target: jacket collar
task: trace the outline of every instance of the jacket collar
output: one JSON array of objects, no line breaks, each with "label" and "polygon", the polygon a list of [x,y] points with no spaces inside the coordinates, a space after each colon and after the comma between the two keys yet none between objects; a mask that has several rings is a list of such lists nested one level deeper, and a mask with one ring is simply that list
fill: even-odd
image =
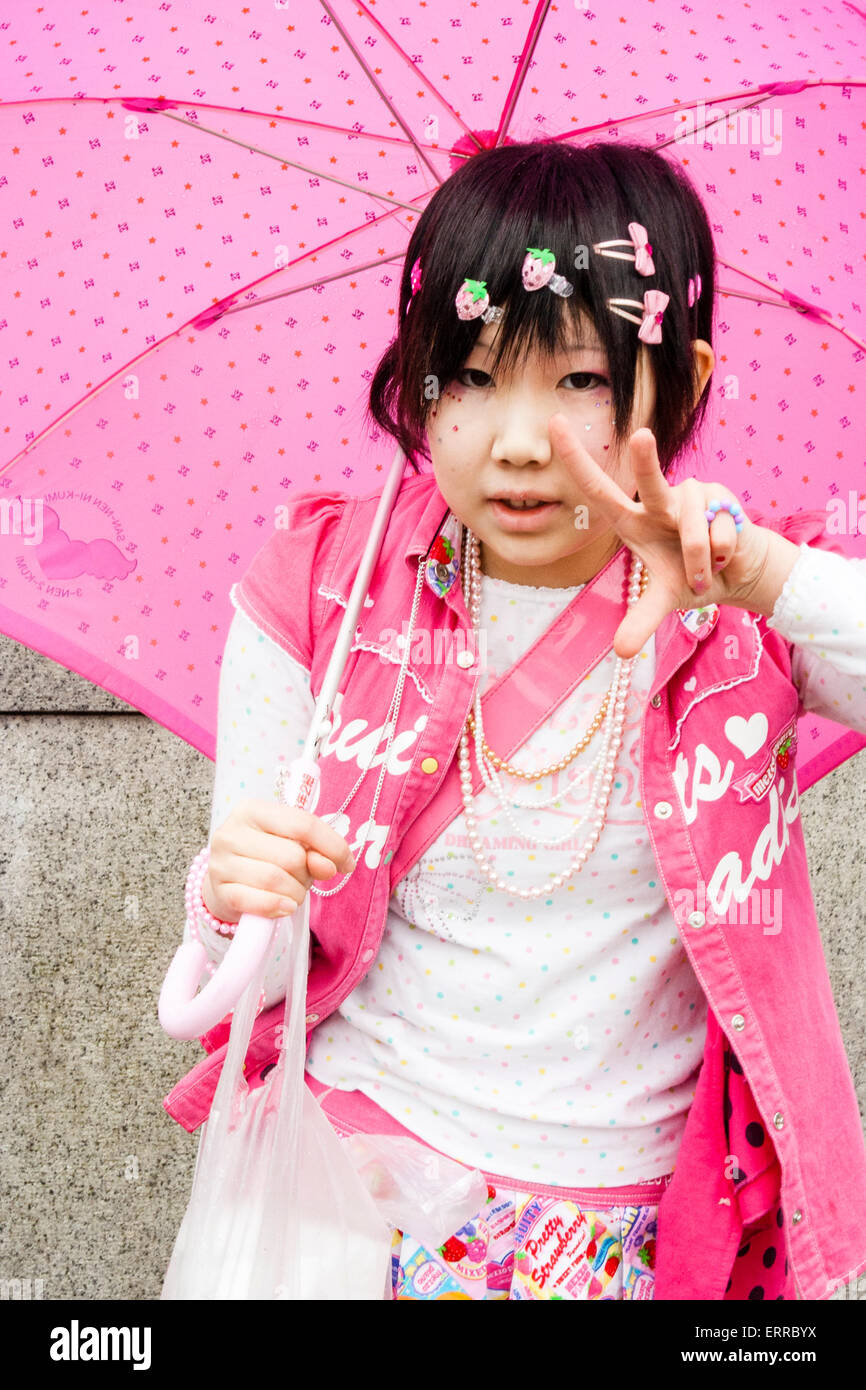
[{"label": "jacket collar", "polygon": [[437,597],[444,598],[457,586],[455,592],[460,592],[461,587],[458,583],[463,540],[463,525],[444,501],[432,474],[427,474],[418,488],[429,487],[429,494],[414,531],[405,550],[404,557],[414,575],[417,571],[419,557],[426,557],[425,580],[427,585]]},{"label": "jacket collar", "polygon": [[[433,474],[427,473],[417,480],[417,485],[423,496],[426,491],[427,497],[416,526],[406,547],[405,560],[413,562],[411,567],[416,568],[418,559],[422,554],[427,555],[433,547],[435,540],[444,529],[448,520],[453,514],[440,493]],[[408,486],[404,480],[403,487]]]}]

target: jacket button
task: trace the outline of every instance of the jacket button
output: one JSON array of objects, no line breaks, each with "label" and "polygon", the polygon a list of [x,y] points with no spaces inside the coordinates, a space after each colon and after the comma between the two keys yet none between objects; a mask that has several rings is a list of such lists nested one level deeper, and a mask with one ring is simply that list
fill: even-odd
[{"label": "jacket button", "polygon": [[793,1212],[792,1217],[792,1224],[798,1224],[803,1218],[802,1210],[798,1209]]},{"label": "jacket button", "polygon": [[698,910],[696,910],[689,915],[688,920],[689,925],[695,928],[701,928],[705,923],[706,919],[704,913]]},{"label": "jacket button", "polygon": [[744,1016],[738,1013],[733,1016],[731,1022],[734,1029],[741,1032],[745,1025],[745,1021]]},{"label": "jacket button", "polygon": [[784,1118],[782,1112],[776,1112],[773,1117],[774,1126],[778,1129],[782,1128],[784,1124]]},{"label": "jacket button", "polygon": [[463,668],[467,668],[473,665],[475,658],[469,651],[461,651],[456,658],[457,665]]},{"label": "jacket button", "polygon": [[651,698],[650,703],[652,707],[656,709],[660,707],[661,701],[661,695],[658,693]]},{"label": "jacket button", "polygon": [[367,962],[373,957],[374,953],[373,949],[367,949],[362,956],[362,961]]},{"label": "jacket button", "polygon": [[438,769],[438,760],[432,757],[428,757],[421,761],[421,769],[426,773],[435,773]]},{"label": "jacket button", "polygon": [[665,801],[658,801],[654,807],[654,813],[657,818],[664,819],[668,818],[672,813],[672,809],[671,804]]},{"label": "jacket button", "polygon": [[319,1017],[318,1013],[311,1013],[306,1016],[306,1021],[308,1024],[318,1021]]}]

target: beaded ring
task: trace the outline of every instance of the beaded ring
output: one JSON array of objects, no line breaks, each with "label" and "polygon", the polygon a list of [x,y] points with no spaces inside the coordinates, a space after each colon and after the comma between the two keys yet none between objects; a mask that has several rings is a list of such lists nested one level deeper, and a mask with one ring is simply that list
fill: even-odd
[{"label": "beaded ring", "polygon": [[736,533],[741,532],[745,515],[739,502],[735,501],[724,500],[711,500],[705,512],[705,518],[710,526],[719,511],[727,511],[734,519]]}]

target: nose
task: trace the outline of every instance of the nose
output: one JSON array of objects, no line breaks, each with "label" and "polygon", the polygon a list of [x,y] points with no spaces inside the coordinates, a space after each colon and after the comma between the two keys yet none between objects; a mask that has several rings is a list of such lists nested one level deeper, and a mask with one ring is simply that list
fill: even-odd
[{"label": "nose", "polygon": [[550,465],[552,449],[548,431],[549,412],[539,406],[537,397],[530,390],[517,388],[502,394],[500,407],[496,417],[490,453],[493,459],[520,467],[529,464]]}]

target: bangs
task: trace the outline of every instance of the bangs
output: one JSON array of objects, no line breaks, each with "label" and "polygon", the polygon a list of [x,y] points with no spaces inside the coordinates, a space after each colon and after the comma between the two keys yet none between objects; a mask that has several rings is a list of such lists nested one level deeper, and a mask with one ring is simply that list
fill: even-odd
[{"label": "bangs", "polygon": [[[661,288],[669,295],[662,343],[645,346],[657,391],[652,426],[665,470],[701,421],[707,404],[709,381],[695,410],[691,407],[700,381],[691,350],[692,337],[711,341],[714,265],[712,237],[703,205],[682,171],[650,148],[607,143],[576,147],[564,141],[502,146],[473,156],[437,190],[418,222],[407,250],[401,283],[399,331],[376,368],[370,388],[368,415],[399,442],[416,472],[419,458],[431,459],[425,435],[430,411],[443,390],[459,374],[486,325],[481,318],[460,320],[454,301],[465,279],[484,281],[490,304],[503,308],[503,318],[489,327],[497,342],[485,370],[511,375],[534,353],[547,363],[575,342],[596,343],[608,361],[615,442],[621,448],[628,440],[641,347],[637,325],[608,308],[609,297],[642,301],[646,289]],[[633,260],[598,254],[592,244],[628,237],[628,223],[637,221],[646,227],[656,273],[638,276]],[[528,248],[547,248],[555,255],[555,270],[575,287],[566,299],[544,286],[530,292],[523,286],[522,269]],[[698,272],[702,279],[702,296],[692,308],[687,301],[688,280]],[[421,290],[412,297],[409,269],[421,258]]]}]

